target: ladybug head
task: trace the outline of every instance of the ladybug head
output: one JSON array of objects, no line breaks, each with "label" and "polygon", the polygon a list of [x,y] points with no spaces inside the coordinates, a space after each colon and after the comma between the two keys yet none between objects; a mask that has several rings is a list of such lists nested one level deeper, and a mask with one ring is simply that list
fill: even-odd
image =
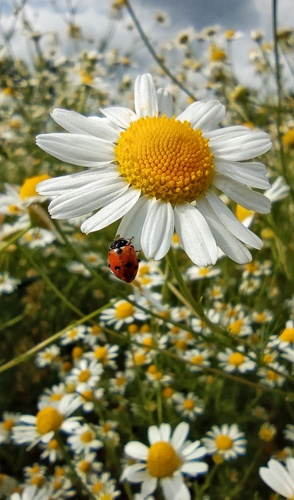
[{"label": "ladybug head", "polygon": [[123,238],[118,238],[111,243],[110,248],[111,249],[116,250],[114,249],[119,249],[130,244],[130,240],[127,240]]}]

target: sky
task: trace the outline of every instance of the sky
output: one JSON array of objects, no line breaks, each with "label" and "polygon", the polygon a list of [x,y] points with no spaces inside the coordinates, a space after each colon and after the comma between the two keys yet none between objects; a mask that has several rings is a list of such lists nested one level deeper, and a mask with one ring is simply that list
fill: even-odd
[{"label": "sky", "polygon": [[[146,33],[152,40],[163,41],[174,36],[181,30],[191,27],[199,31],[208,26],[219,25],[224,29],[231,29],[242,32],[243,36],[234,42],[234,63],[237,75],[242,82],[247,83],[252,79],[251,70],[248,63],[248,52],[254,45],[250,35],[251,30],[262,29],[266,34],[267,40],[271,40],[271,0],[132,0],[132,6]],[[109,19],[109,8],[112,0],[59,0],[55,2],[64,14],[57,14],[49,0],[27,0],[24,13],[36,31],[58,34],[61,41],[61,49],[66,53],[70,50],[68,41],[66,37],[66,25],[63,18],[65,14],[65,5],[71,3],[78,6],[76,20],[85,36],[95,39],[107,36],[110,28]],[[133,48],[129,45],[133,39],[129,35],[125,27],[129,20],[127,15],[124,20],[116,23],[112,41],[113,45],[127,51]],[[294,27],[294,0],[278,0],[278,26]],[[13,40],[13,49],[15,56],[28,58],[32,49],[23,34],[21,23],[17,23]],[[12,5],[17,0],[1,0],[1,26],[6,30],[13,26]],[[154,13],[158,10],[166,11],[171,19],[169,26],[156,27],[154,21]],[[145,56],[141,48],[140,53]]]}]

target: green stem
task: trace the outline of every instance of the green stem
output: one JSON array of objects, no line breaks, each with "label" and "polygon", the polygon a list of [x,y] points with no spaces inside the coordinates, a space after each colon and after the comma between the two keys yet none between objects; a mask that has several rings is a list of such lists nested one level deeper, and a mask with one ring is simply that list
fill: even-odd
[{"label": "green stem", "polygon": [[205,314],[204,310],[202,306],[199,302],[196,302],[191,293],[186,283],[180,270],[172,248],[171,247],[167,255],[167,259],[172,270],[178,285],[183,296],[187,301],[194,312],[204,323],[214,331],[223,335],[227,335],[226,331],[210,321]]},{"label": "green stem", "polygon": [[92,493],[86,484],[84,483],[74,467],[72,461],[71,457],[63,441],[59,432],[56,432],[55,437],[61,450],[64,459],[70,470],[73,477],[75,483],[79,485],[87,494],[87,498],[94,500],[95,500],[96,496],[92,494]]},{"label": "green stem", "polygon": [[125,5],[130,15],[141,38],[146,47],[151,55],[157,63],[170,79],[184,92],[192,99],[196,102],[196,97],[193,93],[189,92],[187,88],[173,75],[156,52],[150,42],[147,36],[143,30],[141,24],[136,16],[132,7],[129,0],[125,0]]}]

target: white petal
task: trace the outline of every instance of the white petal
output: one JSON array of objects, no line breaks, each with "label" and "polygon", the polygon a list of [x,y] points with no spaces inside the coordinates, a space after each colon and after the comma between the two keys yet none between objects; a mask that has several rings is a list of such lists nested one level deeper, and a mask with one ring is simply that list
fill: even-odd
[{"label": "white petal", "polygon": [[162,89],[158,89],[157,93],[158,105],[158,110],[159,116],[165,115],[166,116],[170,118],[173,116],[173,99],[171,93],[166,90]]},{"label": "white petal", "polygon": [[207,472],[208,470],[208,466],[209,465],[204,462],[185,462],[181,467],[181,472],[185,473],[191,476],[195,477],[199,474],[202,474]]},{"label": "white petal", "polygon": [[100,181],[93,182],[89,187],[88,185],[57,197],[53,199],[49,205],[49,211],[52,217],[58,219],[64,219],[81,216],[91,212],[107,205],[116,199],[121,197],[129,188],[127,183],[119,178],[110,183],[106,180],[104,183]]},{"label": "white petal", "polygon": [[242,206],[250,210],[254,210],[256,212],[265,214],[270,212],[271,207],[271,203],[269,199],[262,194],[254,191],[248,187],[221,174],[215,174],[213,183],[216,187],[222,191],[230,198]]},{"label": "white petal", "polygon": [[126,455],[137,460],[145,461],[146,460],[148,455],[149,449],[146,445],[138,441],[134,441],[127,443],[124,448],[124,451]]},{"label": "white petal", "polygon": [[126,239],[133,238],[133,243],[134,247],[137,251],[141,250],[141,236],[142,230],[148,210],[150,199],[143,196],[138,199],[136,204],[130,210],[122,219],[117,231],[117,234]]},{"label": "white petal", "polygon": [[181,448],[189,432],[189,426],[190,425],[185,422],[181,422],[175,429],[171,439],[171,443],[177,452],[180,448]]},{"label": "white petal", "polygon": [[101,109],[101,112],[112,122],[120,127],[124,129],[126,129],[129,127],[130,123],[138,119],[136,115],[131,109],[123,107],[108,107],[110,108],[105,108]]},{"label": "white petal", "polygon": [[206,133],[205,137],[209,138],[209,145],[214,155],[227,160],[240,161],[251,159],[266,152],[270,149],[272,144],[267,133],[254,131],[246,127],[240,126],[232,126]]},{"label": "white petal", "polygon": [[196,441],[186,445],[181,451],[181,456],[185,458],[185,460],[194,460],[194,459],[202,457],[206,455],[206,448],[200,446],[200,441]]},{"label": "white petal", "polygon": [[56,108],[51,114],[52,118],[62,127],[66,130],[71,133],[78,134],[84,134],[93,136],[113,142],[117,141],[119,135],[116,129],[112,127],[107,123],[105,118],[95,117],[95,120],[91,119],[91,117],[86,117],[74,111],[70,111],[62,109]]},{"label": "white petal", "polygon": [[232,235],[220,221],[206,199],[202,199],[198,205],[199,211],[203,214],[207,221],[217,244],[226,255],[236,262],[240,264],[248,262],[252,260],[252,257],[250,253],[244,245]]},{"label": "white petal", "polygon": [[267,171],[265,165],[259,162],[251,162],[247,163],[243,162],[237,162],[215,159],[215,167],[216,171],[229,177],[248,186],[257,188],[262,189],[268,189],[271,185],[268,180],[266,176]]},{"label": "white petal", "polygon": [[91,217],[84,222],[81,227],[81,230],[87,234],[94,231],[97,231],[113,223],[118,219],[122,217],[134,206],[140,195],[140,190],[135,190],[129,188],[123,195],[116,199],[108,205],[104,207]]},{"label": "white petal", "polygon": [[159,441],[161,441],[161,434],[159,429],[157,426],[153,425],[148,428],[148,438],[151,445]]},{"label": "white petal", "polygon": [[110,184],[119,176],[116,166],[108,165],[107,166],[95,168],[89,170],[67,175],[49,179],[41,182],[36,187],[38,193],[47,196],[57,196],[73,189],[77,189],[86,185],[91,185],[93,181],[103,178],[108,180]]},{"label": "white petal", "polygon": [[145,74],[137,77],[135,81],[134,92],[134,98],[135,110],[138,117],[154,116],[158,116],[158,106],[156,90],[154,84],[151,74]]},{"label": "white petal", "polygon": [[37,145],[43,150],[55,157],[63,161],[76,165],[87,167],[96,167],[100,165],[104,165],[110,163],[114,160],[114,145],[109,141],[86,135],[79,134],[57,133],[38,135],[36,141]]},{"label": "white petal", "polygon": [[183,204],[177,204],[174,209],[175,221],[175,228],[177,233],[186,253],[192,261],[194,263],[199,266],[204,267],[215,263],[217,258],[217,249],[216,244],[209,227],[205,219],[195,207],[188,203]]},{"label": "white petal", "polygon": [[212,100],[207,102],[202,102],[198,101],[193,103],[182,113],[177,117],[177,120],[182,121],[188,120],[194,129],[199,129],[204,132],[207,132],[214,129],[220,122],[224,118],[225,114],[225,107],[218,100]]},{"label": "white petal", "polygon": [[171,427],[170,424],[164,423],[162,425],[161,423],[159,430],[160,430],[161,440],[167,442],[171,441],[170,440],[171,431]]},{"label": "white petal", "polygon": [[[261,240],[254,233],[244,226],[224,203],[213,192],[209,192],[206,194],[206,198],[217,216],[228,230],[237,238],[243,242],[255,248],[260,249],[263,244]],[[201,199],[200,202],[201,205]]]},{"label": "white petal", "polygon": [[154,260],[159,260],[165,256],[171,245],[172,238],[174,231],[174,218],[173,209],[170,203],[161,202],[152,197],[149,204],[148,211],[142,231],[141,238],[141,246],[146,258],[154,258]]},{"label": "white petal", "polygon": [[146,464],[144,463],[138,463],[131,465],[126,467],[126,468],[123,472],[121,478],[121,480],[125,480],[125,479],[132,483],[140,483],[145,480],[149,477],[149,475],[146,470]]},{"label": "white petal", "polygon": [[160,480],[161,485],[163,490],[165,500],[190,500],[191,496],[189,490],[185,484],[184,485],[183,479],[181,475],[175,475],[172,477],[166,477]]},{"label": "white petal", "polygon": [[143,497],[143,498],[148,497],[153,493],[157,486],[158,479],[149,475],[144,481],[141,487],[141,493]]},{"label": "white petal", "polygon": [[294,491],[294,484],[289,475],[283,466],[277,460],[271,459],[268,463],[268,467],[263,467],[259,469],[260,476],[266,484],[276,492],[283,496],[287,498],[292,498]]}]

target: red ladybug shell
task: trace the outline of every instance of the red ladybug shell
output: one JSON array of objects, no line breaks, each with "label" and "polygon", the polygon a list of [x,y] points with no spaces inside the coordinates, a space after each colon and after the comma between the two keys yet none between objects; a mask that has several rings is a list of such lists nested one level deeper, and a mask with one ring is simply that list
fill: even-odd
[{"label": "red ladybug shell", "polygon": [[111,244],[109,248],[108,257],[109,266],[111,270],[115,275],[119,279],[127,283],[131,283],[135,278],[137,274],[139,262],[135,249],[131,243],[132,239],[128,240],[121,238],[116,238]]}]

